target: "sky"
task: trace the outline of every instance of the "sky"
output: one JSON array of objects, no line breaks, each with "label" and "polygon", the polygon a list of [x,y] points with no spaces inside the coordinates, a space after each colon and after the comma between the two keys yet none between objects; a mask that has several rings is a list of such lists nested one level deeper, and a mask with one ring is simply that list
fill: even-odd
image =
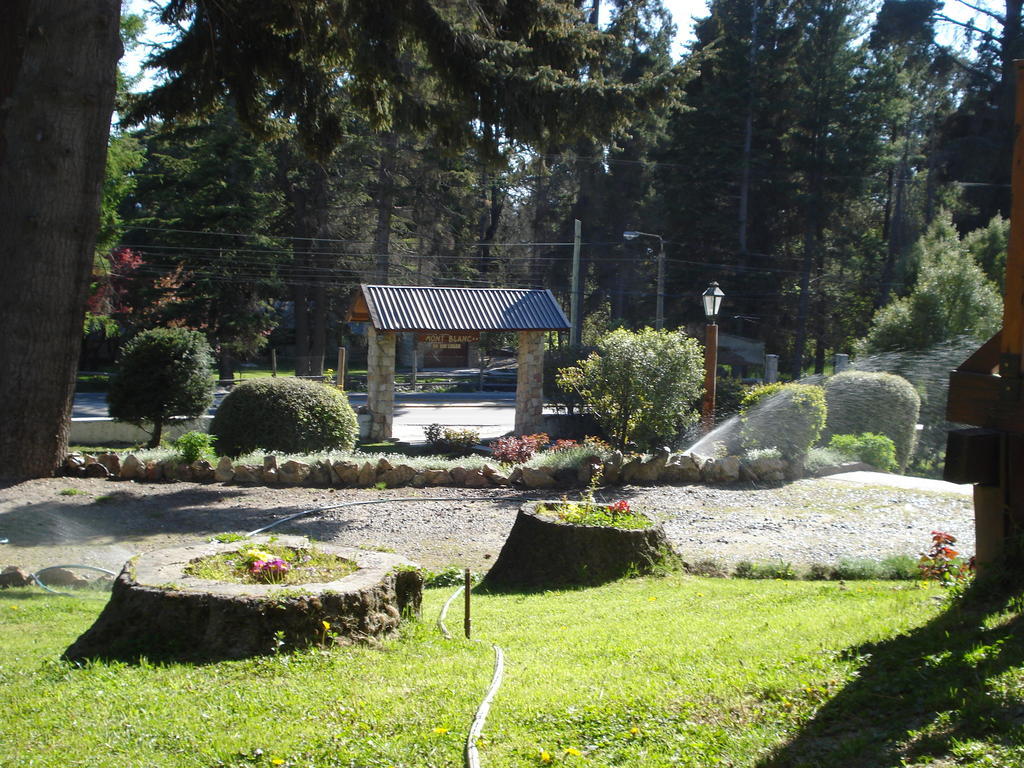
[{"label": "sky", "polygon": [[684,45],[692,39],[693,23],[693,17],[701,18],[707,16],[708,5],[707,0],[663,0],[664,4],[672,15],[677,28],[677,34],[672,56],[677,59],[681,57]]}]

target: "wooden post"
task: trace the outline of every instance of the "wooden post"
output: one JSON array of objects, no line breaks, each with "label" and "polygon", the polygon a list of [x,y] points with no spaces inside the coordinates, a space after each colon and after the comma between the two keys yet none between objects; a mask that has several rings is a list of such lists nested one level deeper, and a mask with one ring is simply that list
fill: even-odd
[{"label": "wooden post", "polygon": [[706,434],[714,428],[714,411],[715,407],[718,339],[718,328],[716,323],[709,322],[706,327],[705,372],[705,393],[703,403],[702,416],[703,432]]},{"label": "wooden post", "polygon": [[336,386],[340,389],[344,390],[344,386],[346,369],[346,348],[343,346],[339,346],[338,350],[336,376]]},{"label": "wooden post", "polygon": [[272,377],[277,377],[277,360],[276,349],[272,348],[271,351],[271,357]]},{"label": "wooden post", "polygon": [[[1010,556],[1019,567],[1023,552],[1019,549],[1024,531],[1024,474],[1020,470],[1024,457],[1024,330],[1024,60],[1015,62],[1016,86],[1015,139],[1012,164],[1010,232],[1007,255],[1002,329],[951,374],[946,416],[948,420],[985,428],[985,434],[977,435],[968,430],[951,433],[947,445],[946,478],[975,483],[976,553],[979,573],[1002,556]],[[980,442],[990,459],[979,459],[975,455],[974,444]],[[967,446],[958,453],[954,449],[961,443]]]},{"label": "wooden post", "polygon": [[416,336],[413,336],[412,353],[412,365],[410,381],[412,393],[417,391],[418,369],[418,346],[419,342]]},{"label": "wooden post", "polygon": [[471,639],[471,593],[472,585],[470,568],[464,569],[464,630],[466,639]]},{"label": "wooden post", "polygon": [[1015,124],[1016,136],[1013,153],[1010,230],[1006,263],[1003,326],[1001,341],[1000,376],[1018,378],[1016,392],[1019,401],[1019,380],[1022,374],[1022,354],[1024,350],[1024,132],[1024,61],[1018,60],[1015,64],[1017,82]]}]

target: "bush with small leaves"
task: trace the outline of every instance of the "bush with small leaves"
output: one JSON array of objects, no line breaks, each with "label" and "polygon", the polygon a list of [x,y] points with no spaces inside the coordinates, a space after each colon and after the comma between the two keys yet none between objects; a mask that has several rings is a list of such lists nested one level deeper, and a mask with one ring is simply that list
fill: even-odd
[{"label": "bush with small leaves", "polygon": [[344,394],[330,385],[296,378],[263,378],[244,382],[238,385],[225,397],[214,418],[210,431],[216,438],[217,455],[236,457],[259,449],[295,454],[302,454],[333,450],[347,450],[353,448],[358,432],[357,419]]},{"label": "bush with small leaves", "polygon": [[785,459],[803,464],[808,452],[818,439],[826,419],[825,397],[822,388],[812,385],[776,383],[753,388],[744,396],[741,406],[741,440],[745,451],[768,448],[777,448]]},{"label": "bush with small leaves", "polygon": [[790,563],[782,561],[763,563],[758,563],[744,560],[736,564],[733,574],[734,578],[761,580],[777,579],[784,580],[792,580],[797,579],[797,575],[793,567]]},{"label": "bush with small leaves", "polygon": [[443,454],[464,456],[469,455],[474,447],[480,443],[480,436],[478,430],[446,428],[438,424],[431,424],[424,428],[424,433],[434,452]]},{"label": "bush with small leaves", "polygon": [[179,328],[158,328],[139,333],[124,346],[110,383],[107,398],[110,415],[115,419],[140,425],[151,422],[153,429],[149,447],[159,447],[164,425],[173,420],[195,418],[203,414],[212,403],[214,386],[212,352],[204,336],[200,332]]},{"label": "bush with small leaves", "polygon": [[889,437],[872,433],[865,433],[856,435],[834,435],[829,442],[828,448],[887,472],[893,471],[898,468],[894,443]]},{"label": "bush with small leaves", "polygon": [[560,387],[577,393],[617,447],[624,448],[634,444],[639,447],[657,446],[675,438],[681,430],[697,421],[697,413],[693,405],[702,392],[703,378],[703,353],[697,341],[680,332],[645,328],[635,332],[621,329],[606,334],[597,342],[597,350],[574,366],[560,369],[557,378]]},{"label": "bush with small leaves", "polygon": [[523,464],[531,459],[535,453],[542,449],[549,441],[548,435],[544,433],[530,435],[501,437],[491,443],[492,457],[503,464]]},{"label": "bush with small leaves", "polygon": [[214,455],[213,445],[217,439],[211,435],[203,432],[191,431],[180,436],[173,444],[177,452],[177,458],[183,463],[190,464],[198,460],[210,458]]},{"label": "bush with small leaves", "polygon": [[921,401],[912,384],[901,376],[887,373],[860,371],[847,371],[829,378],[824,385],[828,413],[823,439],[828,440],[834,435],[872,433],[888,436],[894,444],[896,462],[900,471],[904,470],[913,453]]}]

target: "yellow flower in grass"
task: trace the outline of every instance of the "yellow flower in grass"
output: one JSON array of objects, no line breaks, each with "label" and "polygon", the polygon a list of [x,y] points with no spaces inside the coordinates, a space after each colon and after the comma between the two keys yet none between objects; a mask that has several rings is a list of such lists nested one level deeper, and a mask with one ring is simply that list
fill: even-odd
[{"label": "yellow flower in grass", "polygon": [[629,732],[631,736],[636,736],[640,734],[640,729],[635,726],[631,728]]},{"label": "yellow flower in grass", "polygon": [[276,757],[271,759],[271,761],[270,761],[272,765],[282,765],[286,762],[282,759]]},{"label": "yellow flower in grass", "polygon": [[444,734],[449,732],[449,728],[439,726],[432,729],[435,734]]},{"label": "yellow flower in grass", "polygon": [[565,755],[576,756],[582,756],[582,752],[579,750],[571,747],[564,749]]},{"label": "yellow flower in grass", "polygon": [[539,757],[542,763],[549,763],[552,761],[552,757],[550,753],[546,750],[542,750]]},{"label": "yellow flower in grass", "polygon": [[321,622],[323,627],[324,631],[329,631],[331,627],[331,626],[330,622],[324,620]]}]

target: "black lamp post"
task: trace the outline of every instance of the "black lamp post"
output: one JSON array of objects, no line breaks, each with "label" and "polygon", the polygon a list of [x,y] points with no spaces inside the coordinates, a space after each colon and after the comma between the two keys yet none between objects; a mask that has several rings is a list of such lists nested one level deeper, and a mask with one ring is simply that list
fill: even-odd
[{"label": "black lamp post", "polygon": [[703,429],[705,433],[710,432],[714,426],[718,340],[718,327],[716,321],[724,295],[717,282],[712,282],[702,295],[702,301],[707,322],[706,329],[705,370],[705,393],[703,402],[702,417]]},{"label": "black lamp post", "polygon": [[663,238],[659,235],[651,233],[636,231],[626,231],[622,233],[625,240],[631,240],[643,236],[648,237],[657,238],[659,242],[659,251],[657,265],[657,287],[656,310],[655,328],[660,331],[664,325],[664,296],[665,274],[665,251]]}]

